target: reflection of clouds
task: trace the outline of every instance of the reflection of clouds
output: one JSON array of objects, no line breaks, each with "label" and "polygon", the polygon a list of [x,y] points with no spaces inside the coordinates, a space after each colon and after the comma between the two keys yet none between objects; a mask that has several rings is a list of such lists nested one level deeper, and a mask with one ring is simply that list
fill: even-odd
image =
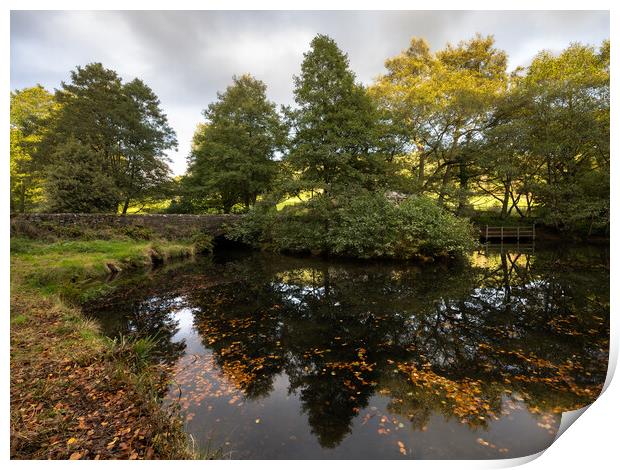
[{"label": "reflection of clouds", "polygon": [[[271,284],[271,287],[275,290],[283,293],[283,301],[284,301],[297,306],[308,306],[308,297],[313,298],[317,300],[325,297],[326,292],[325,287],[316,287],[305,285],[298,285],[281,282],[276,282]],[[339,302],[336,302],[335,306],[339,306]]]},{"label": "reflection of clouds", "polygon": [[539,279],[530,281],[523,285],[511,286],[509,288],[503,287],[498,288],[489,286],[474,288],[469,299],[465,300],[462,304],[468,308],[481,311],[490,307],[497,308],[505,307],[510,305],[518,307],[533,306],[534,301],[539,301],[540,303],[547,304],[547,307],[552,307],[549,303],[548,289],[553,287],[548,280]]}]

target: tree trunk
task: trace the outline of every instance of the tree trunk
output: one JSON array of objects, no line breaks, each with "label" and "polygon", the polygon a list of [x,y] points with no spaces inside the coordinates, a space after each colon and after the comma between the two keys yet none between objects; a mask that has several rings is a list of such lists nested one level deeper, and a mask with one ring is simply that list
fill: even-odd
[{"label": "tree trunk", "polygon": [[459,163],[459,198],[457,210],[457,214],[464,215],[465,210],[467,205],[468,185],[469,176],[467,173],[467,169],[465,161],[462,158]]},{"label": "tree trunk", "polygon": [[451,166],[447,164],[446,169],[446,170],[442,179],[441,187],[440,190],[438,198],[438,202],[440,206],[444,206],[444,200],[446,193],[446,188],[448,184],[450,176],[450,172]]},{"label": "tree trunk", "polygon": [[425,155],[424,155],[421,147],[417,148],[420,152],[419,162],[418,175],[418,184],[420,188],[422,188],[424,184],[425,170]]},{"label": "tree trunk", "polygon": [[504,194],[502,205],[501,218],[504,219],[507,217],[508,213],[508,206],[510,199],[510,183],[508,182],[509,183],[504,183],[504,189],[505,187]]},{"label": "tree trunk", "polygon": [[123,208],[122,211],[122,215],[126,215],[129,205],[130,201],[130,197],[128,196],[127,196],[124,202]]},{"label": "tree trunk", "polygon": [[511,210],[514,206],[514,208],[520,216],[522,218],[526,217],[525,216],[518,206],[522,194],[519,194],[515,199],[514,194],[512,191],[510,192],[512,203],[512,205]]},{"label": "tree trunk", "polygon": [[22,183],[20,189],[20,197],[19,212],[24,214],[25,210],[25,191],[26,191],[25,187],[25,183],[22,179]]}]

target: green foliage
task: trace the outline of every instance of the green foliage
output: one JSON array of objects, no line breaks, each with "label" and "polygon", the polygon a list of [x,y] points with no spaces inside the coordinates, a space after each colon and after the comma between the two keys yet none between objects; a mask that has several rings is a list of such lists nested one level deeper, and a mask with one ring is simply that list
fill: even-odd
[{"label": "green foliage", "polygon": [[[334,213],[334,223],[330,224],[330,229],[328,233],[328,244],[333,254],[363,258],[386,257],[408,257],[399,252],[396,243],[402,235],[399,231],[401,221],[399,220],[400,208],[382,196],[368,193],[364,193],[351,198],[342,198]],[[411,250],[411,255],[417,254],[417,250]]]},{"label": "green foliage", "polygon": [[270,233],[278,215],[275,207],[271,205],[258,202],[249,212],[245,214],[241,223],[226,226],[226,237],[232,240],[235,240],[256,248],[266,248],[269,240],[271,238]]},{"label": "green foliage", "polygon": [[437,196],[439,202],[461,214],[472,215],[469,203],[472,196],[491,198],[499,206],[502,221],[515,213],[523,219],[534,217],[559,229],[587,233],[609,229],[609,41],[603,42],[600,49],[575,43],[558,55],[543,51],[536,56],[528,68],[518,69],[509,77],[506,72],[506,53],[495,48],[493,38],[479,36],[432,53],[425,40],[414,38],[407,50],[386,62],[387,71],[369,90],[386,112],[393,130],[406,141],[402,152],[393,157],[401,180],[393,179],[393,187],[412,193],[427,193]]},{"label": "green foliage", "polygon": [[11,92],[10,123],[10,149],[11,211],[24,212],[33,210],[40,204],[42,197],[42,177],[43,163],[37,151],[46,129],[46,124],[57,107],[53,95],[38,84],[37,86]]},{"label": "green foliage", "polygon": [[214,245],[213,244],[213,236],[206,232],[200,231],[193,236],[192,240],[194,247],[194,252],[204,254],[207,253],[212,253]]},{"label": "green foliage", "polygon": [[128,237],[134,240],[150,240],[155,237],[152,229],[148,227],[139,225],[125,225],[118,230],[120,235]]},{"label": "green foliage", "polygon": [[[50,161],[46,168],[47,176],[55,180],[54,185],[65,186],[64,179],[74,180],[68,171],[68,166],[77,163],[65,161],[65,147],[77,141],[84,149],[88,149],[88,162],[84,171],[97,172],[102,181],[94,181],[109,187],[105,203],[86,208],[85,212],[97,212],[103,210],[115,212],[120,204],[124,214],[132,201],[152,198],[154,193],[167,198],[166,186],[170,184],[170,172],[165,151],[176,147],[175,133],[168,125],[166,116],[161,110],[159,100],[150,88],[138,79],[124,84],[114,71],[104,68],[99,62],[76,68],[71,74],[71,82],[62,84],[55,97],[60,107],[41,144],[41,151]],[[49,204],[58,211],[74,211],[76,207],[72,201],[57,197]],[[73,181],[68,181],[73,193],[79,199],[87,199],[91,196],[84,194],[87,186],[76,186]],[[108,205],[107,198],[116,200]],[[78,208],[84,208],[85,204],[78,204]]]},{"label": "green foliage", "polygon": [[431,255],[464,254],[476,246],[476,235],[474,229],[467,219],[458,217],[439,207],[435,201],[421,196],[416,196],[408,199],[399,205],[400,236],[404,243],[402,249],[405,256],[409,249],[419,243],[419,249],[421,253]]},{"label": "green foliage", "polygon": [[506,88],[507,81],[506,70],[507,56],[504,52],[495,48],[493,38],[478,35],[468,41],[462,41],[455,46],[450,44],[443,49],[432,53],[425,39],[413,38],[408,49],[386,61],[387,73],[380,77],[371,88],[371,93],[387,110],[396,132],[400,133],[407,143],[405,147],[406,153],[397,159],[403,171],[409,175],[410,191],[435,194],[441,203],[450,201],[463,213],[470,193],[470,182],[477,153],[468,151],[469,145],[483,137],[490,110]]},{"label": "green foliage", "polygon": [[475,246],[473,229],[467,220],[456,217],[442,208],[432,199],[414,195],[397,205],[389,201],[383,195],[364,194],[344,201],[336,210],[335,219],[330,225],[328,236],[329,251],[335,254],[363,258],[383,257],[401,259],[415,258],[420,255],[429,256],[452,256],[464,255]]},{"label": "green foliage", "polygon": [[474,230],[467,220],[456,217],[440,207],[434,201],[424,197],[413,196],[397,206],[380,194],[363,191],[348,197],[328,198],[324,196],[316,197],[304,203],[286,207],[280,212],[271,207],[258,205],[244,217],[242,221],[229,229],[228,237],[270,250],[286,252],[313,252],[346,257],[408,259],[424,256],[461,256],[475,246]]},{"label": "green foliage", "polygon": [[599,52],[593,48],[574,43],[556,57],[544,51],[536,57],[519,85],[525,98],[525,109],[519,119],[528,131],[527,147],[537,158],[542,170],[533,185],[532,189],[543,209],[544,220],[561,229],[581,229],[587,233],[596,228],[609,228],[609,191],[610,163],[609,140],[610,136],[609,79],[609,42],[604,42]]},{"label": "green foliage", "polygon": [[187,184],[183,179],[181,186],[184,193],[182,197],[177,197],[172,199],[167,207],[164,209],[164,213],[173,214],[182,214],[205,213],[216,212],[212,205],[208,199],[202,198],[195,194],[184,185]]},{"label": "green foliage", "polygon": [[294,91],[297,108],[286,112],[293,131],[286,163],[294,178],[288,181],[288,190],[293,193],[305,190],[322,190],[332,194],[352,185],[371,189],[381,186],[385,182],[386,170],[386,160],[379,146],[379,114],[373,102],[362,85],[355,83],[355,76],[349,68],[348,58],[338,47],[334,40],[324,35],[318,35],[311,41],[311,48],[304,56],[300,75],[294,78],[295,84]]},{"label": "green foliage", "polygon": [[54,171],[50,173],[45,183],[45,189],[47,197],[47,211],[52,212],[70,212],[81,213],[102,212],[116,213],[119,197],[118,190],[112,177],[105,172],[96,152],[89,147],[75,140],[71,140],[58,147],[53,158],[58,162],[54,167]]},{"label": "green foliage", "polygon": [[246,209],[256,202],[257,197],[271,188],[278,169],[274,157],[284,138],[284,130],[274,104],[266,99],[266,85],[248,74],[233,78],[233,85],[229,86],[224,93],[218,93],[218,101],[211,103],[204,113],[207,122],[199,124],[193,139],[192,151],[188,163],[188,174],[182,181],[183,202],[175,209],[200,212],[210,208],[216,208],[226,213],[230,212],[236,204],[243,204]]},{"label": "green foliage", "polygon": [[[54,96],[38,85],[11,93],[11,211],[48,210],[58,212],[110,212],[159,208],[169,213],[247,212],[251,205],[273,199],[279,208],[305,200],[300,206],[276,212],[260,207],[249,216],[245,230],[254,230],[249,221],[257,218],[278,219],[262,243],[277,241],[293,250],[304,249],[326,251],[331,242],[337,252],[372,253],[374,249],[366,237],[387,237],[392,229],[387,220],[363,218],[363,203],[354,205],[365,191],[375,192],[375,199],[365,201],[377,213],[384,203],[379,195],[386,190],[434,198],[441,206],[461,216],[476,217],[473,205],[477,200],[496,207],[501,224],[515,215],[528,222],[536,220],[559,230],[587,235],[609,233],[610,137],[610,41],[604,41],[599,48],[575,43],[559,54],[541,51],[528,67],[506,73],[507,53],[496,48],[493,36],[477,36],[433,52],[423,39],[413,38],[405,51],[386,60],[386,71],[367,89],[357,82],[344,52],[326,35],[316,35],[304,56],[299,76],[294,77],[295,106],[283,109],[284,121],[267,98],[265,84],[249,75],[234,77],[233,82],[204,112],[206,120],[196,128],[186,176],[171,180],[165,151],[176,147],[175,136],[153,91],[138,78],[125,84],[117,73],[96,63],[77,68]],[[330,234],[336,213],[342,213],[344,224],[360,223],[360,235],[350,228],[351,239],[319,237],[316,233]],[[378,229],[385,222],[387,235]],[[165,210],[161,201],[171,201]]]}]

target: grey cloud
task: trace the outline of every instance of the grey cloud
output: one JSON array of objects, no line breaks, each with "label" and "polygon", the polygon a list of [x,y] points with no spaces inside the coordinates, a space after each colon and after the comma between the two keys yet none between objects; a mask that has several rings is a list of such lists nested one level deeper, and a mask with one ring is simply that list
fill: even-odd
[{"label": "grey cloud", "polygon": [[349,56],[351,65],[361,82],[368,83],[382,72],[385,59],[405,49],[413,36],[425,37],[433,49],[441,48],[447,43],[469,38],[477,32],[494,35],[498,46],[509,53],[511,67],[527,64],[540,49],[560,50],[575,41],[596,44],[609,37],[609,13],[604,11],[384,11],[102,11],[98,12],[12,11],[11,16],[11,87],[15,89],[39,83],[51,89],[57,88],[75,66],[98,60],[128,79],[139,76],[159,95],[180,140],[179,152],[171,155],[175,173],[183,173],[190,139],[201,112],[229,83],[232,75],[249,72],[266,82],[270,98],[280,104],[290,104],[292,100],[292,76],[296,74],[311,38],[318,33],[330,34]]}]

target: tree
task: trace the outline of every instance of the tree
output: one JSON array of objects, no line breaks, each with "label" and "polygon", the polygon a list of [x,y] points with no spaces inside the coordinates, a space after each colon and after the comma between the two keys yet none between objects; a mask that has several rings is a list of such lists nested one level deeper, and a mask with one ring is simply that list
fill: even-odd
[{"label": "tree", "polygon": [[119,194],[112,178],[102,167],[103,163],[98,153],[90,147],[72,138],[57,148],[53,158],[57,162],[54,166],[54,171],[50,173],[45,183],[45,188],[47,196],[47,210],[51,212],[69,212],[80,213],[115,212],[118,206]]},{"label": "tree", "polygon": [[490,113],[497,98],[503,95],[507,82],[506,69],[506,54],[494,47],[494,38],[478,36],[454,46],[449,44],[442,50],[433,53],[424,39],[413,38],[408,49],[397,56],[386,60],[387,73],[380,77],[371,89],[372,94],[388,109],[396,126],[405,132],[409,145],[412,180],[411,184],[412,192],[431,192],[436,194],[441,204],[451,195],[455,197],[459,212],[463,212],[470,194],[470,184],[476,154],[470,150],[471,144],[482,138]]},{"label": "tree", "polygon": [[271,189],[278,170],[276,155],[284,140],[285,135],[283,126],[274,104],[266,98],[266,84],[246,74],[239,77],[233,77],[233,84],[223,93],[218,93],[218,100],[210,104],[204,112],[206,123],[199,124],[194,135],[192,149],[188,163],[188,174],[183,182],[185,198],[193,200],[197,204],[207,202],[206,206],[214,206],[229,214],[234,205],[240,203],[248,208],[256,202],[258,196]]},{"label": "tree", "polygon": [[37,152],[51,116],[56,108],[55,97],[41,86],[41,85],[11,92],[10,119],[10,149],[11,211],[25,212],[34,208],[42,199],[42,176],[43,165]]},{"label": "tree", "polygon": [[560,229],[582,229],[590,233],[595,228],[609,228],[609,181],[610,169],[609,134],[610,125],[609,90],[609,41],[605,41],[598,51],[593,47],[574,43],[557,56],[544,51],[535,57],[520,85],[527,102],[520,120],[528,131],[527,145],[532,157],[538,160],[541,170],[535,183],[534,190],[542,207],[545,220]]},{"label": "tree", "polygon": [[166,186],[172,184],[168,165],[169,159],[164,152],[177,146],[175,133],[168,124],[167,119],[160,108],[160,101],[150,88],[139,79],[135,79],[123,86],[124,102],[124,109],[123,113],[127,126],[124,130],[125,138],[121,141],[123,146],[122,151],[125,158],[121,160],[121,168],[118,174],[117,183],[124,201],[122,211],[124,215],[127,211],[130,201],[156,197],[160,193],[165,193]]},{"label": "tree", "polygon": [[508,90],[499,100],[493,111],[483,137],[475,143],[472,150],[477,153],[477,171],[479,176],[476,180],[478,194],[495,199],[501,204],[500,219],[506,219],[514,210],[523,218],[531,215],[534,202],[533,188],[540,172],[541,164],[532,154],[529,147],[529,129],[523,117],[527,114],[527,98],[524,94],[520,85],[522,81],[521,70],[517,70],[511,77]]},{"label": "tree", "polygon": [[[89,150],[88,155],[98,160],[97,167],[114,187],[111,193],[118,195],[116,206],[122,204],[122,214],[126,212],[131,201],[150,196],[158,185],[168,183],[170,172],[165,151],[176,147],[175,133],[169,126],[158,99],[149,87],[137,79],[125,84],[115,72],[105,68],[99,63],[92,63],[71,72],[71,83],[62,83],[61,89],[56,91],[56,98],[61,107],[53,126],[47,134],[42,147],[47,157],[64,155],[62,148],[74,139]],[[49,175],[55,172],[58,165],[65,163],[54,158],[48,168]],[[78,151],[75,156],[87,154]],[[87,162],[87,167],[93,162]]]},{"label": "tree", "polygon": [[349,68],[348,58],[338,47],[334,40],[324,35],[318,35],[311,41],[311,48],[304,56],[300,75],[294,78],[294,91],[297,108],[288,112],[292,130],[289,155],[285,159],[296,177],[293,192],[301,190],[318,190],[330,195],[354,186],[374,189],[385,183],[385,157],[380,151],[378,129],[379,115],[373,102],[362,85],[355,83],[355,76]]}]

